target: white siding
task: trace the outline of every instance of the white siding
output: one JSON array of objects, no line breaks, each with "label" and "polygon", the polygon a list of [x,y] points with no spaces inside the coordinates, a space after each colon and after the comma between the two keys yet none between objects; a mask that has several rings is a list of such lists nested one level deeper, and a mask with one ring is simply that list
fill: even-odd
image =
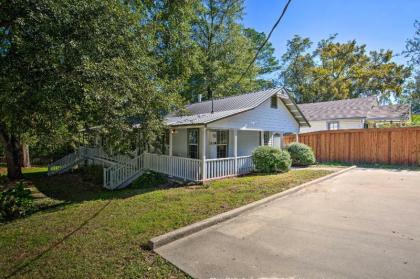
[{"label": "white siding", "polygon": [[295,133],[299,131],[299,126],[297,122],[280,100],[278,102],[278,108],[276,109],[270,107],[270,98],[259,106],[251,110],[213,122],[207,125],[210,128],[233,128],[245,130],[259,130],[285,132],[291,132]]},{"label": "white siding", "polygon": [[319,131],[327,130],[327,122],[334,121],[340,122],[339,123],[339,129],[361,129],[363,128],[364,120],[359,118],[355,119],[345,119],[331,120],[313,121],[309,121],[311,127],[301,127],[300,132],[303,133]]},{"label": "white siding", "polygon": [[173,156],[176,156],[187,157],[187,129],[183,128],[179,128],[181,129],[175,129],[175,134],[174,132],[172,140],[173,146]]},{"label": "white siding", "polygon": [[[260,142],[260,132],[258,131],[238,131],[238,156],[244,156],[251,155],[255,148],[259,146]],[[231,144],[233,150],[233,143],[232,145]]]}]

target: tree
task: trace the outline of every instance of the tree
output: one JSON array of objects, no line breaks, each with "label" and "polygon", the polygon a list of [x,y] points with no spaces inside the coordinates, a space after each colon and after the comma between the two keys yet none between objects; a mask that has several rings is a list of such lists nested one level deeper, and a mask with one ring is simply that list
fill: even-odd
[{"label": "tree", "polygon": [[406,48],[402,55],[409,59],[409,64],[412,70],[412,76],[407,82],[404,92],[400,101],[402,103],[411,103],[413,112],[417,112],[420,113],[420,22],[416,20],[414,24],[415,29],[415,34],[413,38],[407,40],[406,44]]},{"label": "tree", "polygon": [[195,72],[189,81],[189,89],[185,91],[183,95],[189,100],[195,100],[198,94],[202,94],[209,100],[213,94],[216,97],[236,94],[252,90],[257,87],[256,78],[258,71],[257,66],[253,65],[244,78],[238,83],[241,76],[247,67],[253,56],[253,45],[243,32],[243,27],[238,22],[243,13],[243,0],[203,0],[197,11],[198,19],[193,26],[193,38],[200,50],[199,59],[200,69]]},{"label": "tree", "polygon": [[[8,176],[13,179],[21,177],[21,153],[22,140],[26,137],[52,138],[64,134],[76,134],[81,128],[99,126],[98,132],[107,137],[115,149],[122,149],[131,145],[136,133],[141,132],[143,141],[148,141],[163,128],[162,118],[177,99],[159,74],[159,61],[153,54],[157,41],[149,24],[139,24],[148,20],[147,9],[143,4],[113,0],[76,1],[72,0],[14,0],[3,2],[0,12],[0,104],[0,141],[4,147],[7,160]],[[132,123],[131,119],[141,124],[138,131],[133,128]]]},{"label": "tree", "polygon": [[[258,70],[258,77],[257,79],[258,87],[262,89],[271,88],[275,86],[275,81],[273,78],[273,74],[279,70],[280,70],[279,60],[274,55],[275,50],[271,42],[268,41],[265,45],[261,50],[256,60],[256,66]],[[254,29],[250,28],[245,28],[244,31],[245,36],[251,41],[253,47],[252,52],[256,53],[258,49],[263,43],[266,39],[266,36],[264,32],[258,32]]]},{"label": "tree", "polygon": [[175,92],[184,92],[188,87],[188,82],[192,74],[200,70],[200,67],[198,59],[199,55],[199,49],[197,44],[193,39],[193,24],[197,22],[198,16],[199,2],[195,1],[181,1],[160,0],[156,1],[147,1],[145,5],[147,10],[148,20],[146,24],[153,31],[156,42],[153,53],[158,62],[158,76],[167,82],[167,87],[172,89]]},{"label": "tree", "polygon": [[358,44],[355,40],[344,43],[335,42],[336,34],[324,40],[321,40],[313,51],[311,51],[312,42],[307,38],[296,36],[288,42],[288,49],[282,57],[282,70],[280,76],[281,83],[293,93],[297,101],[301,103],[353,98],[364,96],[378,96],[382,102],[390,101],[391,97],[397,97],[401,95],[404,82],[410,73],[409,69],[392,61],[392,51],[388,50],[372,51],[368,53],[365,45]]}]

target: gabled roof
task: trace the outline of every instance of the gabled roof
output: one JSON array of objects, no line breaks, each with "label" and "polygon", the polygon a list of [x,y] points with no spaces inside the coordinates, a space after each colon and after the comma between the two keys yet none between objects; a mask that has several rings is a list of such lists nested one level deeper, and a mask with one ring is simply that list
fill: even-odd
[{"label": "gabled roof", "polygon": [[365,118],[368,120],[408,120],[410,116],[410,105],[390,105],[380,106],[375,96],[370,97],[366,97],[351,99],[333,101],[302,104],[298,105],[301,110],[307,118],[309,121],[357,118]]},{"label": "gabled roof", "polygon": [[323,102],[302,104],[298,105],[301,110],[307,119],[311,121],[318,120],[340,119],[347,118],[366,118],[369,111],[371,111],[373,107],[378,106],[378,102],[376,97],[365,97],[363,98],[359,98],[342,100]]},{"label": "gabled roof", "polygon": [[243,112],[256,108],[270,97],[276,94],[283,102],[290,112],[301,126],[309,126],[307,120],[285,90],[276,88],[278,89],[271,89],[234,96],[223,98],[213,100],[213,114],[212,111],[212,101],[206,101],[198,103],[194,103],[186,106],[186,109],[191,112],[191,115],[183,116],[170,116],[166,117],[167,124],[171,126],[194,125],[206,124],[218,120]]},{"label": "gabled roof", "polygon": [[395,120],[409,120],[410,118],[410,105],[408,104],[404,104],[400,105],[390,105],[374,107],[371,111],[368,112],[367,119],[370,120],[386,120],[390,121]]}]

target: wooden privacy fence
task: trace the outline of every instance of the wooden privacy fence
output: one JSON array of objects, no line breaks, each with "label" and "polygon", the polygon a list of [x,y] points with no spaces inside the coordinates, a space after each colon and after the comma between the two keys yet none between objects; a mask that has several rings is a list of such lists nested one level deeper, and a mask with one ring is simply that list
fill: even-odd
[{"label": "wooden privacy fence", "polygon": [[[390,164],[413,165],[420,165],[420,127],[412,127],[408,128],[370,129],[340,130],[315,132],[299,134],[299,142],[309,145],[313,150],[318,162],[332,162],[334,161],[356,163],[377,163]],[[296,140],[295,135],[284,136],[284,143],[288,144]]]}]

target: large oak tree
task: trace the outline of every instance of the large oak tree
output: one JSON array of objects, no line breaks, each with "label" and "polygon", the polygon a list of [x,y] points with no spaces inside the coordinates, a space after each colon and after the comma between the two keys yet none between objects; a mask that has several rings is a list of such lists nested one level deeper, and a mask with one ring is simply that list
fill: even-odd
[{"label": "large oak tree", "polygon": [[2,2],[0,13],[0,104],[0,140],[5,149],[9,178],[17,178],[21,176],[20,163],[20,153],[22,141],[25,137],[53,138],[65,132],[77,133],[81,128],[99,126],[99,132],[109,137],[115,145],[121,148],[130,144],[130,133],[135,133],[129,120],[134,119],[142,124],[139,132],[144,134],[143,140],[147,140],[154,131],[161,129],[163,116],[168,110],[173,97],[172,91],[159,75],[159,61],[153,54],[156,44],[155,30],[148,24],[148,10],[141,2],[134,4],[130,2],[115,0],[94,0],[88,1],[66,0],[12,0]]}]

